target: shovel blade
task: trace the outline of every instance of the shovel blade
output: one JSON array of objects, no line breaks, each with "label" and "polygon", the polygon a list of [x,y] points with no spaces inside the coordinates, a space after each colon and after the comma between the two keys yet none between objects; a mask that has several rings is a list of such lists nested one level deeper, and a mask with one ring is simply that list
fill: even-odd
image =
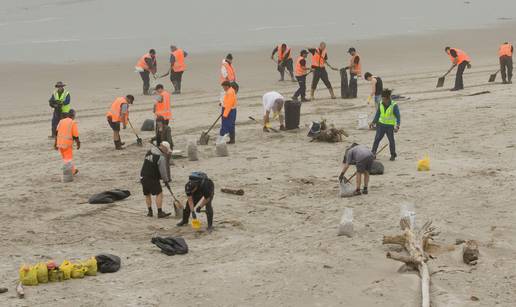
[{"label": "shovel blade", "polygon": [[495,73],[496,74],[491,74],[489,78],[488,82],[494,82],[496,78],[497,74]]},{"label": "shovel blade", "polygon": [[446,77],[440,77],[438,80],[436,87],[437,88],[443,87],[444,86],[445,78]]},{"label": "shovel blade", "polygon": [[143,146],[143,142],[141,138],[137,138],[137,140],[136,141],[138,146]]},{"label": "shovel blade", "polygon": [[199,145],[208,145],[209,140],[209,136],[206,132],[202,132],[202,133],[199,140]]}]

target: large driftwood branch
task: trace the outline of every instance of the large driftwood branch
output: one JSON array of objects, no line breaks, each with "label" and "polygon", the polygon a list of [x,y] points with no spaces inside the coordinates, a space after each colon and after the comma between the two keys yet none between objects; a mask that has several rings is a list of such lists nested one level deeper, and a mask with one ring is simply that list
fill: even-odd
[{"label": "large driftwood branch", "polygon": [[403,262],[408,266],[413,267],[418,269],[421,279],[421,289],[422,307],[430,307],[430,276],[427,264],[428,256],[426,252],[431,243],[434,236],[438,235],[436,228],[432,226],[432,221],[427,221],[416,233],[416,230],[411,228],[411,224],[408,217],[405,217],[400,220],[400,226],[402,230],[402,235],[390,236],[383,236],[383,244],[395,244],[403,246],[407,254],[405,254],[390,252],[387,253],[387,258]]}]

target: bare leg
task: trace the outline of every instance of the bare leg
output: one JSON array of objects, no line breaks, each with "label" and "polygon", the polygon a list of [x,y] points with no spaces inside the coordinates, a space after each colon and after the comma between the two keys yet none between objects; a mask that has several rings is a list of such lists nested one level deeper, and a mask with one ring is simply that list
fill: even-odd
[{"label": "bare leg", "polygon": [[356,190],[360,190],[361,184],[361,178],[362,174],[361,173],[357,173],[356,178]]},{"label": "bare leg", "polygon": [[113,131],[113,140],[116,141],[120,141],[120,136],[119,131]]},{"label": "bare leg", "polygon": [[163,194],[164,193],[161,193],[156,196],[156,205],[158,209],[161,209],[162,208]]},{"label": "bare leg", "polygon": [[146,195],[145,198],[146,204],[148,209],[151,209],[152,207],[152,200],[151,195]]},{"label": "bare leg", "polygon": [[367,188],[368,187],[369,179],[369,172],[365,172],[364,175],[364,188]]}]

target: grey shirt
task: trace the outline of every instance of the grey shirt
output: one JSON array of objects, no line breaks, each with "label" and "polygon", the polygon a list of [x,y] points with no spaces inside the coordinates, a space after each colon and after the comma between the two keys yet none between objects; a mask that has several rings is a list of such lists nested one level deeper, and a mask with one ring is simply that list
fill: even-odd
[{"label": "grey shirt", "polygon": [[165,182],[170,182],[169,173],[169,167],[168,162],[165,156],[158,147],[153,146],[151,149],[151,153],[155,155],[160,155],[160,157],[158,161],[158,166],[161,177],[164,183]]},{"label": "grey shirt", "polygon": [[374,157],[373,153],[371,151],[367,146],[363,145],[358,145],[348,150],[344,157],[343,163],[354,165],[357,163],[362,161],[368,158]]}]

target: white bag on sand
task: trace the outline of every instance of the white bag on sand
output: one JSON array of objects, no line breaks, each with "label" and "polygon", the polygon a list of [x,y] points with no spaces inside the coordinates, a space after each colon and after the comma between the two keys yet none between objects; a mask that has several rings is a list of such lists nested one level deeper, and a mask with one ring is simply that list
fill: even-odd
[{"label": "white bag on sand", "polygon": [[354,191],[354,187],[349,183],[346,183],[344,180],[339,182],[340,190],[339,194],[341,198],[342,197],[349,197],[353,196]]},{"label": "white bag on sand", "polygon": [[222,143],[217,143],[216,146],[216,153],[218,157],[225,157],[229,155],[226,143],[224,142]]},{"label": "white bag on sand", "polygon": [[348,237],[352,237],[353,235],[353,209],[351,208],[345,208],[340,222],[338,232],[338,236],[340,236],[344,235]]},{"label": "white bag on sand", "polygon": [[401,204],[400,209],[400,218],[408,217],[410,221],[411,228],[414,229],[415,229],[416,223],[416,216],[415,209],[413,204]]},{"label": "white bag on sand", "polygon": [[73,167],[71,162],[65,163],[62,169],[63,170],[62,181],[63,183],[72,182],[73,180]]},{"label": "white bag on sand", "polygon": [[198,156],[197,145],[194,143],[196,142],[189,142],[187,146],[187,152],[189,161],[196,161],[198,160]]},{"label": "white bag on sand", "polygon": [[360,130],[365,130],[369,129],[368,116],[366,113],[359,113],[358,116],[358,122],[357,129]]}]

